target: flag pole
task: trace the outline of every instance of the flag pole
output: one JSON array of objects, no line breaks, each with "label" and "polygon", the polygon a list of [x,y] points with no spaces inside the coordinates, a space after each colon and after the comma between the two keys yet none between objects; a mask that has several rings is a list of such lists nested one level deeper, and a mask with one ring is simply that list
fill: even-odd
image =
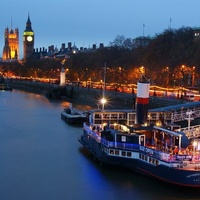
[{"label": "flag pole", "polygon": [[145,24],[143,24],[143,38],[144,36],[144,32]]}]

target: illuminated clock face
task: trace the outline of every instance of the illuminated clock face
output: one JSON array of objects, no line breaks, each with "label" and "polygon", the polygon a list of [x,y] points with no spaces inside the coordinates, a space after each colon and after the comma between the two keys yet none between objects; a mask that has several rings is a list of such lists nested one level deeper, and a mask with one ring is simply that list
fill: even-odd
[{"label": "illuminated clock face", "polygon": [[32,36],[28,36],[27,39],[27,41],[31,42],[33,40]]}]

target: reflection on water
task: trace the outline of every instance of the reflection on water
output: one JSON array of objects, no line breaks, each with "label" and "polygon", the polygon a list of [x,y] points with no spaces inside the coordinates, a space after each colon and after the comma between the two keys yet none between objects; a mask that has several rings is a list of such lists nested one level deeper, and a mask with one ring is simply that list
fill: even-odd
[{"label": "reflection on water", "polygon": [[[5,200],[64,200],[68,199],[81,200],[107,200],[105,199],[114,200],[128,199],[141,200],[153,200],[157,199],[162,200],[184,200],[188,199],[197,200],[200,196],[200,191],[181,188],[160,182],[126,169],[102,165],[96,160],[78,143],[77,138],[82,134],[82,128],[68,125],[61,119],[60,114],[64,107],[68,106],[69,102],[49,100],[43,96],[14,90],[13,92],[0,92],[0,108],[1,118],[0,141],[0,199]],[[81,110],[89,110],[90,106],[85,106],[74,104],[74,107]]]},{"label": "reflection on water", "polygon": [[[190,199],[191,200],[200,200],[200,189],[195,189],[187,188],[176,186],[156,180],[146,176],[140,174],[130,169],[110,166],[106,165],[101,165],[98,161],[93,159],[93,156],[89,155],[83,148],[80,148],[80,152],[87,158],[91,166],[92,164],[97,172],[107,180],[107,182],[111,183],[113,188],[115,188],[116,198],[119,199],[124,198],[129,199],[144,200],[148,199],[149,200],[186,200]],[[96,172],[92,174],[98,174]]]},{"label": "reflection on water", "polygon": [[70,104],[73,108],[83,111],[87,111],[93,109],[94,109],[94,108],[88,105],[81,105],[76,103],[72,103],[64,101],[63,102],[62,100],[60,105],[64,108],[62,109],[69,107],[70,107]]}]

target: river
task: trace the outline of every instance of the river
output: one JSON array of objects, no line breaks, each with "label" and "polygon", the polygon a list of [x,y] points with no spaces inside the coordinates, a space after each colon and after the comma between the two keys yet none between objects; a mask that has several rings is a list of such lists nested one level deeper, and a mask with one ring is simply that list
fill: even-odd
[{"label": "river", "polygon": [[[82,134],[82,128],[77,126],[71,126],[67,124],[61,119],[60,114],[64,107],[70,103],[56,100],[50,101],[41,95],[19,91],[18,89],[11,92],[0,92],[0,115],[1,119],[0,134],[0,200],[119,200],[123,199],[142,200],[183,200],[187,199],[194,200],[200,199],[200,191],[185,189],[170,185],[139,174],[130,170],[111,167],[102,165],[83,149],[76,139]],[[73,105],[80,109],[88,109],[89,106]]]}]

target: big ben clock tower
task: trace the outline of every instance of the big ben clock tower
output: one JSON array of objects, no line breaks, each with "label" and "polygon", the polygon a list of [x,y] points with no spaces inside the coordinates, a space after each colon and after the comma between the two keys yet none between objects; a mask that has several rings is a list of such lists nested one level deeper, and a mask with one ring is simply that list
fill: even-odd
[{"label": "big ben clock tower", "polygon": [[31,23],[29,15],[28,14],[28,19],[26,23],[26,28],[23,34],[23,44],[24,50],[23,48],[24,52],[24,58],[25,62],[32,54],[34,49],[34,33],[32,29]]}]

